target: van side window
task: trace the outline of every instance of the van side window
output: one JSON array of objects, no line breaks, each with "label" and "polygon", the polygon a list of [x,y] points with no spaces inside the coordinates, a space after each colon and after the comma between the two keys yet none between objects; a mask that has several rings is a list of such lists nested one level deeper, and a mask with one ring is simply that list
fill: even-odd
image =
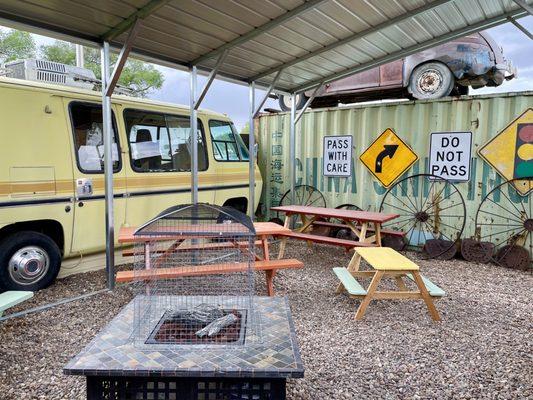
[{"label": "van side window", "polygon": [[[129,109],[124,111],[124,118],[126,126],[126,131],[130,147],[131,163],[132,169],[137,172],[166,172],[191,171],[190,150],[190,120],[188,116],[179,116]],[[207,170],[207,158],[201,122],[198,120],[198,170]]]},{"label": "van side window", "polygon": [[210,120],[209,123],[213,146],[214,158],[218,161],[246,161],[249,159],[248,150],[242,139],[231,122],[224,121]]},{"label": "van side window", "polygon": [[[78,168],[85,173],[102,173],[104,170],[104,155],[103,134],[102,111],[102,105],[74,102],[70,104],[70,111],[73,128],[74,138]],[[112,150],[113,168],[114,172],[118,172],[121,166],[120,153],[117,144],[117,136],[115,120],[113,115],[113,146]]]}]

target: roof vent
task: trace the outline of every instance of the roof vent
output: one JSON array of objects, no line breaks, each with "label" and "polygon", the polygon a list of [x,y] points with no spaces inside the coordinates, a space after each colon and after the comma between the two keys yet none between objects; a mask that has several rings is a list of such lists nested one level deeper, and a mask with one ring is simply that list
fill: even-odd
[{"label": "roof vent", "polygon": [[4,74],[8,77],[46,83],[58,84],[91,90],[95,88],[95,84],[99,82],[94,74],[91,70],[83,68],[45,60],[31,59],[27,59],[9,62],[5,64],[6,73]]}]

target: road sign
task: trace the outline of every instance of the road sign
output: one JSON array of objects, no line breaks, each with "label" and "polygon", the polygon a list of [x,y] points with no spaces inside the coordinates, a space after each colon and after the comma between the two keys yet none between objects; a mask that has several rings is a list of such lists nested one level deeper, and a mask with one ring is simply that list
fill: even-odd
[{"label": "road sign", "polygon": [[[479,149],[478,154],[500,174],[507,180],[520,178],[533,177],[533,109],[529,108],[481,148]],[[520,185],[518,180],[515,184],[517,189],[522,195],[526,195],[529,191],[530,185]]]},{"label": "road sign", "polygon": [[324,136],[323,141],[323,176],[342,177],[347,177],[351,176],[352,164],[352,137],[350,134],[345,136]]},{"label": "road sign", "polygon": [[429,162],[429,170],[431,174],[453,181],[460,182],[467,182],[470,178],[471,151],[472,145],[472,132],[431,132]]},{"label": "road sign", "polygon": [[410,147],[399,138],[392,129],[388,128],[370,145],[360,157],[361,161],[380,182],[383,186],[388,187],[399,177],[413,164],[418,160],[418,157]]}]

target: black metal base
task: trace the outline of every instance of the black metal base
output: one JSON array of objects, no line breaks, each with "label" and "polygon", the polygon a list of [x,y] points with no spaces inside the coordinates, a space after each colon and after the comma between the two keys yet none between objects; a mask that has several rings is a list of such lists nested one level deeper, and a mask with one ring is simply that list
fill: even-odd
[{"label": "black metal base", "polygon": [[196,377],[172,378],[156,377],[152,378],[140,377],[113,377],[87,376],[87,400],[135,400],[139,399],[192,400],[286,400],[286,380],[282,378],[271,379],[265,378],[200,378]]}]

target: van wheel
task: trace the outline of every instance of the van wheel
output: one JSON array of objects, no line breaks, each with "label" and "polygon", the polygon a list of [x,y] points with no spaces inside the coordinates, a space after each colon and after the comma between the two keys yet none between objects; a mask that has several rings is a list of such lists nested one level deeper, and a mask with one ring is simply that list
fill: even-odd
[{"label": "van wheel", "polygon": [[21,290],[36,291],[45,288],[51,284],[58,275],[61,263],[61,254],[59,249],[55,242],[47,236],[38,232],[28,231],[24,231],[12,235],[4,239],[0,244],[0,288],[7,290]]},{"label": "van wheel", "polygon": [[453,74],[446,65],[438,62],[432,62],[420,65],[414,69],[411,75],[408,88],[409,92],[417,99],[438,99],[450,95],[455,85],[455,80]]},{"label": "van wheel", "polygon": [[[280,108],[284,111],[290,111],[292,103],[291,102],[291,97],[289,96],[283,95],[279,95],[279,102]],[[296,110],[302,109],[308,99],[308,97],[303,94],[297,94],[296,97],[295,101],[296,105]]]}]

